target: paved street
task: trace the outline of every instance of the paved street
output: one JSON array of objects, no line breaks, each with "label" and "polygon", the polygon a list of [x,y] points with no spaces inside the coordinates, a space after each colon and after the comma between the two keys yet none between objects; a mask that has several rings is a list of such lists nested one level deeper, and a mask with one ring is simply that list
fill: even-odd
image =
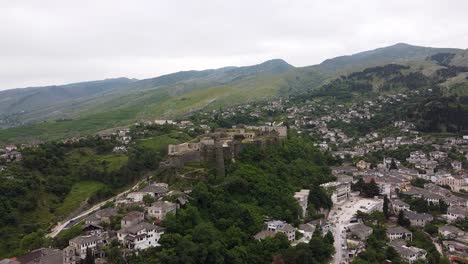
[{"label": "paved street", "polygon": [[371,199],[367,199],[359,197],[353,197],[345,202],[341,204],[335,204],[330,212],[328,219],[331,226],[331,230],[333,233],[335,242],[334,244],[336,253],[332,261],[333,264],[347,263],[346,240],[346,228],[350,223],[351,218],[355,215],[355,213],[359,210],[363,212],[367,212],[367,209],[372,207],[376,205],[382,201]]},{"label": "paved street", "polygon": [[63,222],[59,222],[52,228],[50,233],[45,236],[53,238],[56,236],[63,230],[68,228],[76,224],[89,215],[95,212],[108,202],[112,201],[125,195],[129,192],[136,190],[140,184],[146,181],[146,179],[143,179],[133,186],[125,191],[124,191],[113,197],[106,200],[95,205],[89,209],[81,213],[77,216]]}]

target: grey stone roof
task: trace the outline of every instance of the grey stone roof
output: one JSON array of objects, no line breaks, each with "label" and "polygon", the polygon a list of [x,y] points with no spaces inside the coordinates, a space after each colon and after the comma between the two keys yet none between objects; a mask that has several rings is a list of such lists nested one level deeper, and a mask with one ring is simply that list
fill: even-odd
[{"label": "grey stone roof", "polygon": [[456,206],[452,206],[447,209],[447,213],[461,215],[466,216],[464,217],[468,216],[468,210],[465,209],[461,207]]},{"label": "grey stone roof", "polygon": [[363,224],[354,224],[356,225],[349,226],[350,231],[357,234],[362,234],[366,233],[373,230],[372,229],[372,228],[367,226]]},{"label": "grey stone roof", "polygon": [[411,211],[405,211],[404,214],[405,217],[411,220],[417,220],[430,221],[433,219],[432,215],[424,213],[419,213]]},{"label": "grey stone roof", "polygon": [[117,232],[122,233],[126,233],[135,234],[141,231],[146,229],[147,231],[154,230],[160,230],[158,231],[164,230],[164,228],[148,223],[145,222],[126,228],[121,229]]},{"label": "grey stone roof", "polygon": [[164,187],[160,186],[158,186],[150,185],[145,187],[140,191],[143,192],[149,192],[157,194],[161,194],[169,192],[168,191],[168,189]]},{"label": "grey stone roof", "polygon": [[117,215],[117,210],[114,208],[109,207],[109,208],[102,209],[96,212],[96,216],[99,217],[111,217]]},{"label": "grey stone roof", "polygon": [[28,254],[18,257],[17,258],[17,262],[10,262],[10,263],[33,264],[62,264],[63,262],[63,251],[58,249],[42,248],[29,252]]},{"label": "grey stone roof", "polygon": [[88,236],[79,236],[72,239],[69,241],[80,245],[82,244],[87,243],[97,242],[101,240],[101,238],[95,235],[92,235]]},{"label": "grey stone roof", "polygon": [[300,224],[299,227],[299,229],[304,231],[307,232],[314,232],[316,228],[315,227],[314,225],[310,224]]},{"label": "grey stone roof", "polygon": [[448,225],[444,225],[446,226],[443,226],[439,228],[439,232],[444,232],[459,233],[463,232],[462,230],[454,226]]},{"label": "grey stone roof", "polygon": [[157,201],[153,203],[152,202],[151,207],[155,207],[164,209],[164,210],[168,208],[175,207],[176,205],[177,204],[167,201]]},{"label": "grey stone roof", "polygon": [[295,230],[295,229],[292,225],[288,224],[286,224],[282,227],[278,228],[278,231],[289,232],[294,232]]},{"label": "grey stone roof", "polygon": [[407,233],[405,234],[409,233],[412,234],[409,230],[405,228],[400,226],[395,226],[397,227],[391,227],[386,230],[386,233],[389,234],[394,234]]},{"label": "grey stone roof", "polygon": [[396,200],[392,200],[391,203],[396,206],[403,207],[403,206],[405,207],[409,207],[409,204],[398,199],[394,199]]},{"label": "grey stone roof", "polygon": [[131,212],[130,212],[126,215],[124,216],[122,220],[127,221],[133,221],[137,219],[144,218],[144,214],[143,212],[133,211]]},{"label": "grey stone roof", "polygon": [[394,248],[397,252],[399,254],[406,257],[407,255],[408,257],[419,253],[425,253],[425,250],[418,248],[414,247],[398,246],[394,246]]},{"label": "grey stone roof", "polygon": [[258,233],[253,237],[256,239],[264,239],[268,237],[273,237],[277,234],[273,231],[263,230],[265,231],[262,231]]}]

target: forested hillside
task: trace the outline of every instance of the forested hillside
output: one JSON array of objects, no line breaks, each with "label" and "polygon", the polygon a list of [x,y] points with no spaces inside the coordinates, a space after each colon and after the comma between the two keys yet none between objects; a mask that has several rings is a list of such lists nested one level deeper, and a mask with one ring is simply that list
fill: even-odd
[{"label": "forested hillside", "polygon": [[[89,137],[74,143],[50,142],[36,147],[22,149],[23,161],[9,164],[7,168],[0,172],[0,236],[0,256],[15,256],[43,245],[49,245],[56,242],[43,239],[47,229],[58,221],[63,220],[79,208],[85,208],[89,204],[93,204],[113,195],[127,186],[133,184],[138,180],[144,179],[144,175],[148,172],[156,169],[159,161],[164,157],[168,143],[177,143],[190,139],[189,135],[177,132],[174,127],[154,128],[145,134],[148,139],[156,138],[159,145],[138,144],[131,148],[128,153],[113,153],[113,148],[121,144],[114,139],[104,140],[97,137]],[[133,135],[137,139],[142,136]]]},{"label": "forested hillside", "polygon": [[[271,263],[273,259],[287,263],[299,263],[306,258],[311,263],[328,263],[333,251],[333,237],[328,233],[324,239],[318,231],[309,244],[300,244],[292,248],[285,235],[280,234],[275,237],[259,241],[253,239],[253,235],[262,230],[266,216],[297,224],[300,218],[301,210],[293,196],[294,192],[302,188],[312,189],[309,198],[309,220],[320,217],[319,208],[330,208],[332,204],[325,192],[319,188],[319,184],[332,180],[328,166],[335,164],[334,159],[321,153],[314,147],[310,138],[292,135],[277,145],[271,145],[265,148],[254,145],[246,146],[237,162],[229,164],[225,178],[216,178],[214,174],[209,174],[208,178],[195,184],[191,196],[190,205],[178,211],[176,215],[165,219],[166,235],[161,239],[161,248],[152,248],[129,260],[132,263]],[[119,255],[114,255],[111,260],[118,264],[123,261]],[[118,252],[118,250],[109,249],[113,252]]]}]

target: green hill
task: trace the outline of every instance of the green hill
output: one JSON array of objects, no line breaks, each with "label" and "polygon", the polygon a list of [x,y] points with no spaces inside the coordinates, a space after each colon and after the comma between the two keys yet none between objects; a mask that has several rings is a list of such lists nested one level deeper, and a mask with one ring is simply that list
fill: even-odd
[{"label": "green hill", "polygon": [[[406,72],[418,71],[425,76],[440,74],[440,68],[448,67],[426,58],[439,54],[455,54],[451,61],[463,64],[466,60],[463,50],[454,49],[419,47],[401,43],[391,46],[326,60],[318,65],[296,68],[281,59],[271,60],[257,65],[241,67],[228,67],[199,71],[184,71],[144,80],[118,79],[51,87],[9,90],[0,92],[0,98],[7,94],[8,100],[0,100],[0,109],[10,109],[3,118],[4,126],[22,126],[0,130],[0,143],[15,141],[27,141],[33,139],[47,140],[93,133],[109,128],[125,125],[141,119],[177,118],[202,108],[216,108],[279,96],[289,96],[315,90],[344,75],[371,67],[386,65],[392,63],[399,63],[410,67]],[[458,80],[452,76],[446,79],[446,85],[454,94],[468,92],[463,75],[457,75]],[[12,108],[12,102],[24,101],[29,107],[18,112],[21,104]],[[21,90],[39,91],[39,95],[29,95]],[[49,93],[53,103],[45,100]],[[64,92],[53,93],[57,89]]]}]

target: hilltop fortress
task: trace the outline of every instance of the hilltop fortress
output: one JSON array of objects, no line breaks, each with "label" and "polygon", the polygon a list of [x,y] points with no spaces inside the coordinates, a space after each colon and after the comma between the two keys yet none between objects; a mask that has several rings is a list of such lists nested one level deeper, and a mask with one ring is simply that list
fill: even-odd
[{"label": "hilltop fortress", "polygon": [[215,132],[206,134],[199,138],[191,142],[186,142],[181,144],[168,146],[168,159],[160,163],[160,167],[173,168],[181,168],[190,162],[206,162],[215,164],[218,176],[224,176],[224,160],[234,159],[238,156],[244,144],[258,144],[261,146],[278,143],[279,139],[287,136],[287,128],[284,126],[243,126],[241,127],[235,127],[231,129],[217,129]]}]

